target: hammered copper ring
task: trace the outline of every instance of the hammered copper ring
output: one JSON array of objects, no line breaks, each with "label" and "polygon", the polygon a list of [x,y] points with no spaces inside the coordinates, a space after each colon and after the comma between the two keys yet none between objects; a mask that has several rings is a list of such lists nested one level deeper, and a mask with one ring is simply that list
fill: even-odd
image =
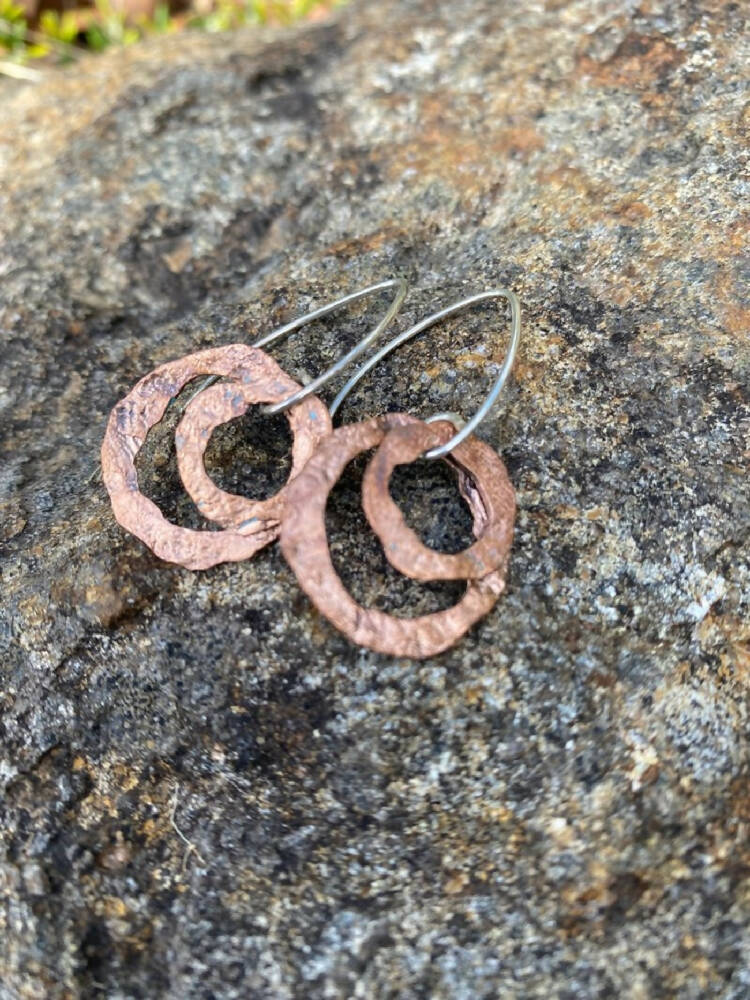
[{"label": "hammered copper ring", "polygon": [[390,495],[388,485],[395,466],[411,462],[430,449],[440,446],[455,434],[455,427],[445,421],[395,428],[386,435],[366,469],[362,489],[363,509],[372,528],[382,543],[389,562],[404,575],[420,580],[478,579],[497,569],[505,563],[511,545],[516,506],[514,493],[503,462],[492,448],[472,435],[457,445],[446,460],[458,469],[460,491],[471,507],[471,491],[478,491],[484,516],[484,523],[474,525],[474,533],[478,540],[464,551],[455,554],[443,553],[428,548],[407,524],[402,513]]},{"label": "hammered copper ring", "polygon": [[114,408],[110,416],[101,451],[103,480],[109,494],[116,519],[124,528],[144,542],[160,557],[191,569],[204,569],[219,563],[246,559],[278,536],[278,525],[267,529],[260,520],[248,530],[198,531],[178,526],[168,522],[157,506],[139,491],[135,459],[150,429],[162,419],[168,404],[190,380],[199,375],[237,376],[240,382],[260,369],[267,371],[267,357],[258,349],[240,343],[219,348],[210,348],[162,365],[141,379]]},{"label": "hammered copper ring", "polygon": [[[253,373],[243,366],[242,375],[229,382],[212,386],[199,393],[189,402],[175,435],[178,468],[185,488],[204,517],[226,528],[234,528],[242,534],[278,527],[285,506],[287,485],[270,498],[260,501],[223,491],[209,478],[204,465],[204,455],[212,433],[219,425],[244,414],[252,403],[276,403],[299,390],[299,384],[284,372],[273,359],[262,351],[256,349],[257,359]],[[325,405],[315,396],[309,396],[285,412],[293,436],[290,480],[295,477],[314,451],[320,440],[332,431],[331,418]]]},{"label": "hammered copper ring", "polygon": [[[449,609],[411,619],[401,619],[374,609],[364,610],[347,592],[332,563],[326,535],[325,510],[328,494],[350,460],[363,451],[378,446],[390,429],[422,423],[405,414],[391,414],[337,429],[323,441],[300,474],[290,485],[280,538],[282,550],[304,591],[319,610],[352,641],[382,653],[423,658],[435,655],[450,647],[477,621],[493,607],[504,589],[505,566],[478,580],[471,580],[461,601]],[[478,491],[466,495],[476,522],[482,524],[485,516]]]}]

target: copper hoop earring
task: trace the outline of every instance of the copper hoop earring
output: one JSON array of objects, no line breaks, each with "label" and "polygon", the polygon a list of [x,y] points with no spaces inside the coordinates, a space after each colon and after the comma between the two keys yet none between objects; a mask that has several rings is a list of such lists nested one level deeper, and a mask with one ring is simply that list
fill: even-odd
[{"label": "copper hoop earring", "polygon": [[[502,461],[490,447],[470,435],[495,402],[512,368],[520,337],[520,304],[513,291],[495,289],[467,298],[421,321],[389,342],[353,374],[330,407],[333,415],[349,391],[376,363],[401,344],[442,319],[480,301],[504,297],[511,307],[511,337],[505,361],[484,403],[466,424],[454,415],[439,414],[424,423],[406,414],[392,414],[339,428],[323,441],[290,488],[281,530],[281,547],[301,586],[318,609],[354,642],[380,652],[424,658],[448,649],[493,606],[503,591],[515,515],[515,496]],[[467,590],[461,601],[449,610],[413,619],[404,619],[360,607],[346,591],[333,566],[327,542],[324,516],[327,496],[346,464],[358,453],[378,446],[363,481],[363,506],[391,564],[408,575],[421,580],[466,578]],[[388,480],[395,465],[411,461],[422,453],[428,458],[448,456],[459,471],[459,486],[474,516],[474,534],[479,540],[462,554],[446,555],[426,548],[410,528],[388,494]]]},{"label": "copper hoop earring", "polygon": [[[193,569],[204,569],[222,562],[244,560],[277,537],[287,486],[267,501],[254,501],[223,492],[210,481],[203,467],[203,456],[211,431],[220,423],[244,412],[254,401],[272,405],[274,413],[287,410],[294,437],[292,476],[331,429],[330,412],[312,393],[362,353],[388,326],[403,302],[407,289],[404,279],[392,279],[348,295],[276,329],[251,347],[239,344],[205,350],[163,365],[146,375],[111,412],[101,452],[103,478],[118,522],[165,560]],[[173,525],[139,489],[134,460],[150,429],[161,420],[170,402],[192,378],[206,374],[214,381],[224,376],[230,379],[226,386],[215,386],[208,394],[201,392],[191,400],[178,430],[178,463],[185,487],[207,514],[220,523],[224,531],[197,531]],[[343,357],[304,388],[291,379],[261,347],[344,305],[379,290],[396,287],[396,295],[381,321]]]},{"label": "copper hoop earring", "polygon": [[[262,533],[278,529],[286,498],[287,487],[311,456],[318,444],[332,429],[331,417],[327,409],[313,393],[350,364],[385,330],[400,309],[408,287],[403,278],[383,281],[347,295],[303,315],[260,338],[254,345],[260,356],[269,358],[260,348],[271,344],[319,318],[378,291],[395,287],[396,293],[387,311],[376,325],[348,352],[303,388],[277,366],[278,375],[271,386],[260,387],[257,379],[242,379],[225,387],[212,385],[216,378],[209,379],[189,402],[176,432],[176,450],[178,469],[185,489],[203,516],[226,529],[236,529],[243,533]],[[265,404],[261,411],[267,414],[286,413],[293,436],[291,470],[286,484],[270,499],[258,501],[221,490],[207,475],[203,459],[212,432],[222,423],[244,414],[252,403]]]},{"label": "copper hoop earring", "polygon": [[[398,618],[375,609],[363,609],[347,592],[332,563],[326,535],[325,508],[328,495],[348,462],[361,452],[380,445],[391,431],[426,428],[438,439],[447,440],[454,431],[452,424],[427,425],[404,414],[390,414],[336,429],[318,448],[302,472],[290,486],[287,506],[281,530],[281,547],[302,588],[319,611],[353,642],[382,653],[419,658],[435,655],[450,647],[495,604],[504,588],[504,571],[496,571],[479,580],[470,580],[465,595],[458,604],[444,611],[409,619]],[[476,492],[465,494],[476,524],[483,522],[484,512]]]}]

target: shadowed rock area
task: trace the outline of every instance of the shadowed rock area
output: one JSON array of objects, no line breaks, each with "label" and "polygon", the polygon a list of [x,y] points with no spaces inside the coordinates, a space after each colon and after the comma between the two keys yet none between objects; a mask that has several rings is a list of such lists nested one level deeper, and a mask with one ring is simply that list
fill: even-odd
[{"label": "shadowed rock area", "polygon": [[[3,84],[0,183],[0,550],[0,998],[289,999],[295,998],[741,1000],[750,996],[748,489],[747,117],[742,90],[749,56],[739,3],[653,3],[388,0],[343,8],[332,21],[281,34],[185,35],[86,60],[33,86]],[[505,457],[520,504],[507,595],[454,650],[423,663],[355,649],[310,607],[274,545],[249,562],[194,573],[163,563],[116,525],[97,470],[107,413],[137,379],[159,363],[208,346],[246,341],[336,296],[400,272],[414,284],[395,330],[462,295],[504,283],[524,302],[524,338],[513,382],[480,434]],[[508,319],[490,306],[425,333],[361,384],[340,415],[346,422],[388,410],[473,412],[503,358]],[[359,509],[360,462],[353,463],[330,499],[329,533],[336,566],[359,602],[403,613],[424,613],[457,600],[461,584],[417,584],[390,570]],[[285,420],[252,414],[215,432],[207,466],[220,486],[269,496],[286,478],[289,438]],[[471,523],[446,466],[419,462],[394,476],[393,493],[428,543],[454,552],[468,544]],[[292,376],[312,376],[376,321],[386,297],[338,314],[270,351]],[[183,525],[205,526],[178,484],[172,438],[177,405],[150,437],[138,464],[143,490]]]}]

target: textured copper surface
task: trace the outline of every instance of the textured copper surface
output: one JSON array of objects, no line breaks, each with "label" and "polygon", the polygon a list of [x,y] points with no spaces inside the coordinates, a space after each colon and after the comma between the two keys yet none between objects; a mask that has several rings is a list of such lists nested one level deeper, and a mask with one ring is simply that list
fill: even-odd
[{"label": "textured copper surface", "polygon": [[413,461],[426,451],[447,442],[455,433],[455,428],[447,420],[433,423],[418,423],[396,428],[386,435],[370,462],[364,475],[362,491],[363,508],[371,526],[379,538],[392,565],[404,574],[418,580],[480,579],[506,562],[512,539],[516,505],[515,496],[504,465],[493,449],[472,435],[459,444],[450,454],[449,462],[457,468],[461,493],[475,512],[474,532],[479,540],[465,550],[455,554],[442,553],[427,547],[407,524],[403,515],[389,493],[389,481],[395,466]]},{"label": "textured copper surface", "polygon": [[134,460],[151,428],[160,421],[170,400],[194,377],[206,374],[232,376],[239,368],[246,372],[259,364],[260,351],[246,345],[236,344],[202,351],[162,365],[141,379],[111,412],[101,451],[103,479],[111,500],[115,517],[121,525],[151,548],[160,558],[194,569],[203,569],[222,562],[244,560],[278,536],[278,529],[260,530],[252,534],[231,531],[198,531],[177,526],[166,520],[157,506],[140,492]]},{"label": "textured copper surface", "polygon": [[[404,414],[392,414],[337,429],[322,442],[303,470],[288,488],[287,505],[281,530],[282,550],[304,591],[319,610],[352,641],[383,653],[421,658],[432,656],[452,646],[474,623],[491,609],[504,589],[505,566],[478,581],[469,581],[465,595],[459,603],[447,610],[411,619],[398,618],[375,609],[364,610],[347,592],[333,566],[326,537],[325,510],[328,495],[347,463],[358,454],[379,444],[390,429],[417,421]],[[476,520],[482,523],[485,515],[477,494],[471,492],[466,496]]]},{"label": "textured copper surface", "polygon": [[[204,456],[212,431],[221,424],[245,413],[252,403],[275,403],[297,391],[301,387],[280,368],[272,358],[257,349],[253,365],[236,370],[233,381],[212,386],[197,394],[189,403],[175,434],[178,468],[186,490],[198,507],[202,515],[226,528],[234,528],[241,534],[252,534],[278,528],[285,502],[287,485],[269,499],[259,501],[223,491],[209,478],[204,466]],[[327,409],[317,397],[311,395],[286,412],[293,437],[291,481],[314,452],[319,441],[332,431],[331,419]]]}]

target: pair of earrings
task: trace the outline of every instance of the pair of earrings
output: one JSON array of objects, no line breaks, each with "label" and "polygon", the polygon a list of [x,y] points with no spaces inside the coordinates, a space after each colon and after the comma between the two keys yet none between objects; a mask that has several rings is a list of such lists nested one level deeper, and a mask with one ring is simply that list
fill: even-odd
[{"label": "pair of earrings", "polygon": [[[247,558],[280,536],[281,549],[304,591],[319,610],[352,641],[380,652],[424,658],[449,648],[496,603],[504,588],[515,513],[515,495],[498,453],[471,434],[495,403],[512,367],[520,337],[520,305],[514,292],[499,287],[464,299],[424,319],[392,339],[355,371],[327,409],[314,392],[361,355],[392,322],[408,290],[403,279],[392,279],[359,290],[272,331],[251,346],[236,344],[204,350],[165,364],[146,375],[112,411],[101,450],[103,478],[118,522],[164,559],[195,570]],[[511,337],[505,360],[486,400],[467,423],[455,414],[442,413],[423,421],[404,413],[391,413],[333,430],[332,419],[353,386],[391,351],[434,324],[474,304],[496,298],[505,298],[511,307]],[[406,575],[421,581],[465,579],[468,587],[462,599],[452,608],[408,620],[359,606],[347,592],[332,563],[325,530],[325,508],[328,495],[348,463],[361,452],[377,448],[363,478],[363,509],[391,564]],[[260,502],[220,490],[206,474],[203,458],[212,430],[259,402],[267,414],[286,413],[293,436],[291,473],[285,486],[272,498]],[[459,488],[473,515],[476,542],[463,552],[449,555],[427,548],[407,525],[387,488],[393,469],[421,457],[446,459],[457,471]],[[380,322],[341,359],[304,387],[290,378],[262,348],[333,310],[384,289],[395,289],[394,299]],[[135,461],[150,429],[161,420],[170,402],[189,381],[204,374],[222,382],[205,386],[188,404],[175,433],[178,468],[186,490],[205,517],[221,526],[222,531],[197,531],[172,524],[139,489]]]}]

